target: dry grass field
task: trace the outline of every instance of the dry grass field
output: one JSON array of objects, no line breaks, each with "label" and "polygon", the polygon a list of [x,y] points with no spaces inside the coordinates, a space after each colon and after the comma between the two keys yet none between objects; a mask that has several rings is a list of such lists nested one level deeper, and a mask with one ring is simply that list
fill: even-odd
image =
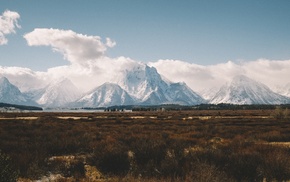
[{"label": "dry grass field", "polygon": [[66,113],[50,113],[40,112],[18,113],[0,113],[0,181],[29,181],[33,180],[48,181],[146,181],[152,182],[157,181],[269,181],[282,181],[290,180],[290,145],[290,119],[286,117],[278,117],[274,110],[195,110],[191,111],[138,112]]}]

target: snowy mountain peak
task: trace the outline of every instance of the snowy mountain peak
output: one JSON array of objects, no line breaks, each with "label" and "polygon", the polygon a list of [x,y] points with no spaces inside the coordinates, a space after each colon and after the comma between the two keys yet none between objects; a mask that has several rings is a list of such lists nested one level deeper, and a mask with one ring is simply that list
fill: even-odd
[{"label": "snowy mountain peak", "polygon": [[25,94],[21,93],[21,92],[15,85],[11,84],[9,80],[5,77],[1,77],[0,80],[0,102],[14,104],[32,105],[36,105],[36,103],[29,99]]},{"label": "snowy mountain peak", "polygon": [[206,101],[200,96],[187,86],[186,83],[182,82],[177,82],[179,83],[171,83],[166,91],[166,96],[168,101],[171,103],[179,104],[184,105],[195,105],[203,103],[206,103]]},{"label": "snowy mountain peak", "polygon": [[48,107],[62,107],[69,103],[74,101],[78,98],[80,97],[81,93],[78,89],[70,80],[66,78],[61,79],[51,83],[45,88],[44,87],[43,92],[38,95],[38,98],[34,98],[36,99],[38,104]]},{"label": "snowy mountain peak", "polygon": [[19,89],[14,85],[10,83],[8,79],[5,77],[1,77],[0,80],[0,91],[1,97],[2,95],[4,99],[7,94],[7,96],[10,95],[21,95],[21,93]]},{"label": "snowy mountain peak", "polygon": [[220,88],[220,89],[210,101],[210,103],[215,103],[213,104],[221,103],[244,104],[280,104],[289,102],[289,98],[284,97],[276,93],[275,93],[271,90],[265,85],[261,83],[251,79],[243,75],[239,75],[239,76],[234,77],[231,82],[226,84]]},{"label": "snowy mountain peak", "polygon": [[155,68],[142,63],[134,63],[136,64],[131,64],[125,69],[119,73],[115,82],[113,83],[105,83],[94,90],[90,92],[83,97],[77,101],[78,105],[83,105],[87,107],[96,107],[116,105],[126,105],[130,104],[143,105],[153,105],[173,103],[177,104],[188,105],[193,105],[197,104],[204,103],[203,99],[189,88],[185,83],[173,83],[169,81],[164,81],[160,75]]},{"label": "snowy mountain peak", "polygon": [[87,94],[77,101],[75,105],[77,106],[86,107],[103,107],[117,105],[130,105],[134,103],[134,101],[129,94],[118,85],[113,83],[109,83],[107,82]]},{"label": "snowy mountain peak", "polygon": [[119,85],[131,95],[141,101],[143,101],[147,97],[153,92],[157,90],[157,87],[161,87],[160,89],[167,87],[167,83],[163,81],[161,77],[158,73],[156,69],[145,64],[139,63],[129,69],[124,70],[126,71],[121,72],[119,76],[118,77],[117,84]]},{"label": "snowy mountain peak", "polygon": [[5,77],[0,77],[0,86],[1,88],[6,87],[8,87],[12,85],[9,80]]}]

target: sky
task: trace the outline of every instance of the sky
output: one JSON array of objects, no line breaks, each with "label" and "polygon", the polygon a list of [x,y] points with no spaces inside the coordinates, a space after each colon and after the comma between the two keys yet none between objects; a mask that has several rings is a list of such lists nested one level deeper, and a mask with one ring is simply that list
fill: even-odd
[{"label": "sky", "polygon": [[[272,85],[279,84],[286,84],[288,76],[290,55],[290,10],[290,1],[286,0],[221,0],[217,1],[209,0],[174,0],[88,0],[84,1],[76,0],[51,0],[47,1],[29,0],[1,0],[0,7],[0,74],[10,77],[18,85],[21,79],[33,78],[37,80],[66,76],[71,73],[71,79],[76,83],[81,82],[81,76],[73,71],[80,69],[79,72],[89,71],[94,73],[86,73],[88,78],[99,78],[98,85],[105,81],[108,76],[102,76],[103,66],[115,66],[126,65],[125,62],[140,62],[148,64],[157,68],[158,72],[173,81],[184,81],[193,89],[203,89],[209,84],[215,85],[217,79],[223,80],[236,74],[247,74],[259,81]],[[19,75],[27,75],[20,79]]]}]

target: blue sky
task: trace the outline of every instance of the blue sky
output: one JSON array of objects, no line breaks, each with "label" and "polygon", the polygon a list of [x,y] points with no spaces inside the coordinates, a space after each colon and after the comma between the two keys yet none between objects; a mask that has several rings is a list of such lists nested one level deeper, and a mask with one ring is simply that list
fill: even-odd
[{"label": "blue sky", "polygon": [[60,53],[51,52],[51,48],[45,46],[29,47],[22,35],[31,32],[36,28],[51,28],[69,30],[82,34],[100,36],[104,41],[107,36],[118,44],[105,53],[110,57],[117,57],[122,56],[129,57],[135,60],[145,62],[153,62],[162,59],[174,59],[202,65],[212,65],[226,62],[230,60],[235,62],[242,61],[251,61],[263,58],[274,60],[285,60],[290,59],[290,0],[221,0],[217,1],[211,0],[196,1],[192,0],[173,1],[165,0],[89,0],[85,1],[75,0],[51,0],[47,1],[31,0],[1,0],[0,9],[0,14],[7,10],[18,12],[20,16],[18,23],[22,28],[16,30],[16,34],[7,34],[8,44],[0,46],[0,66],[12,66],[27,67],[37,71],[42,71],[52,67],[69,64]]}]

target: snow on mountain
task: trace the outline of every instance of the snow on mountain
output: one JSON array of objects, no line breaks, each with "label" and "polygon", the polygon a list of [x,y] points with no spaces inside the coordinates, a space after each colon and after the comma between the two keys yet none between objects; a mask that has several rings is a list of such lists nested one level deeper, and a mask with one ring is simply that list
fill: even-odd
[{"label": "snow on mountain", "polygon": [[16,86],[10,83],[8,79],[4,77],[0,77],[0,102],[24,105],[40,105],[46,107],[104,107],[116,105],[149,105],[170,104],[195,105],[208,102],[214,104],[222,103],[241,104],[281,104],[290,103],[290,98],[285,96],[290,96],[290,83],[280,89],[280,94],[274,92],[265,85],[242,75],[234,77],[231,82],[224,85],[219,89],[215,88],[200,92],[203,97],[193,91],[184,83],[174,83],[164,79],[157,71],[154,67],[150,67],[142,63],[135,63],[130,65],[123,71],[121,71],[113,83],[106,83],[98,87],[81,97],[81,93],[73,83],[68,79],[61,79],[47,85],[46,87],[26,93],[22,93]]},{"label": "snow on mountain", "polygon": [[156,87],[158,88],[155,88],[155,90],[153,90],[150,94],[145,96],[142,100],[143,101],[139,103],[142,105],[155,105],[164,104],[168,102],[168,101],[165,96],[164,92],[160,88]]},{"label": "snow on mountain", "polygon": [[286,85],[281,87],[277,89],[277,93],[284,96],[289,97],[290,97],[290,83],[286,84]]},{"label": "snow on mountain", "polygon": [[73,105],[79,107],[103,107],[117,105],[130,105],[135,103],[131,96],[117,84],[109,83],[104,83],[104,84],[98,87],[81,98],[76,101]]},{"label": "snow on mountain", "polygon": [[180,83],[180,82],[178,83],[171,83],[165,93],[165,97],[166,96],[169,103],[172,103],[184,105],[195,105],[203,103],[207,103],[206,102],[201,96],[196,93],[191,89],[184,83]]},{"label": "snow on mountain", "polygon": [[40,105],[47,107],[60,107],[67,106],[65,105],[74,101],[80,97],[81,93],[75,85],[68,79],[64,78],[50,84],[44,88],[40,90],[35,91],[34,96],[33,96],[37,103]]},{"label": "snow on mountain", "polygon": [[199,95],[206,100],[210,100],[215,96],[218,91],[219,91],[220,87],[210,87],[212,88],[207,88],[202,90],[198,92]]},{"label": "snow on mountain", "polygon": [[125,90],[141,104],[148,105],[164,104],[169,103],[173,103],[187,105],[191,105],[203,103],[204,101],[199,95],[194,92],[188,87],[187,87],[185,83],[173,83],[164,78],[157,72],[156,68],[152,67],[142,63],[138,63],[129,67],[121,73],[118,77],[117,84],[121,86]]},{"label": "snow on mountain", "polygon": [[120,72],[113,83],[106,83],[98,87],[92,91],[87,94],[76,102],[75,106],[82,107],[99,107],[117,105],[147,105],[172,104],[192,105],[197,104],[204,103],[204,101],[199,95],[194,92],[184,83],[173,83],[167,80],[164,80],[154,67],[150,67],[146,64],[140,63],[135,62],[135,63],[127,65],[125,69]]},{"label": "snow on mountain", "polygon": [[118,77],[117,84],[125,90],[131,95],[136,98],[141,102],[143,102],[147,100],[153,92],[157,92],[161,90],[165,90],[168,86],[166,82],[162,80],[156,69],[153,67],[149,67],[148,65],[141,63],[137,63],[139,64],[135,64],[121,72],[119,76]]},{"label": "snow on mountain", "polygon": [[8,79],[5,77],[0,77],[0,102],[12,104],[27,105],[33,105],[33,106],[37,105],[36,103],[31,100],[24,94],[14,85],[10,83]]},{"label": "snow on mountain", "polygon": [[234,77],[232,81],[231,82],[226,84],[220,88],[220,89],[216,94],[210,101],[210,103],[216,104],[220,103],[243,104],[278,104],[289,103],[290,99],[281,95],[278,94],[269,89],[266,85],[263,84],[253,80],[243,75],[239,75],[239,76]]}]

